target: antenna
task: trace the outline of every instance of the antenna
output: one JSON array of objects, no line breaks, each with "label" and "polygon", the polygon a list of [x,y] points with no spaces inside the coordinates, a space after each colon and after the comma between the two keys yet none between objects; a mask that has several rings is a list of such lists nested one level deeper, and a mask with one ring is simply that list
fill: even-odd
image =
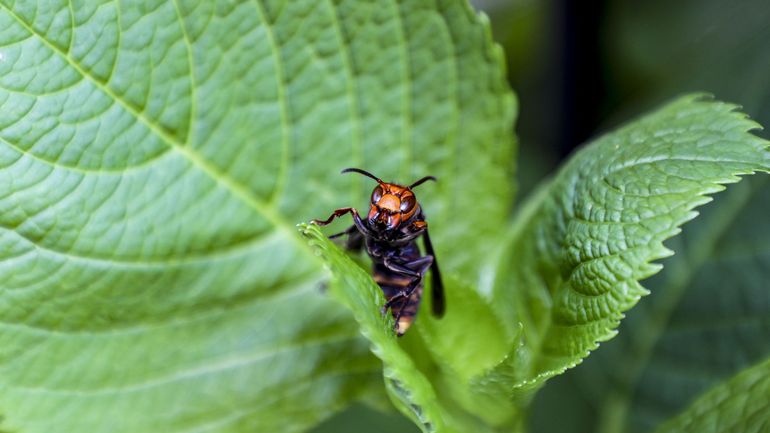
[{"label": "antenna", "polygon": [[384,182],[383,181],[372,174],[364,170],[357,168],[347,168],[341,171],[342,174],[351,172],[355,172],[361,174],[362,174],[376,181],[380,184],[384,184]]},{"label": "antenna", "polygon": [[437,178],[436,178],[433,176],[426,176],[422,178],[413,183],[409,188],[411,189],[429,180],[436,181],[437,183]]}]

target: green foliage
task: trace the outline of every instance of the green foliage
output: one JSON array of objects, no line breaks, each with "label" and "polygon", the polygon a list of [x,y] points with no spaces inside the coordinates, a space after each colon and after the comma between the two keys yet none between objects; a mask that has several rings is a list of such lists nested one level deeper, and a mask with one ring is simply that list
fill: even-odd
[{"label": "green foliage", "polygon": [[[0,2],[0,346],[0,428],[16,432],[301,432],[356,399],[381,399],[383,380],[392,403],[426,432],[485,432],[521,430],[530,395],[548,378],[580,362],[599,342],[611,338],[622,316],[645,292],[638,282],[660,268],[650,262],[670,254],[661,243],[696,214],[691,210],[740,175],[770,168],[766,143],[746,132],[757,126],[727,104],[687,96],[586,146],[509,221],[514,189],[512,180],[514,97],[505,83],[500,52],[492,42],[486,25],[463,0],[409,1],[158,1],[150,2]],[[448,314],[439,321],[425,312],[403,340],[393,336],[390,317],[378,314],[383,296],[369,275],[314,227],[301,226],[307,242],[295,231],[294,222],[325,216],[334,208],[363,202],[370,186],[367,179],[336,175],[345,166],[362,166],[385,178],[408,181],[424,174],[438,175],[440,183],[420,189],[446,280]],[[741,376],[724,386],[736,392],[746,380]],[[692,411],[715,403],[709,394]]]},{"label": "green foliage", "polygon": [[[512,196],[510,131],[515,104],[486,27],[462,0],[426,2],[156,0],[137,2],[0,2],[0,282],[0,403],[1,427],[18,432],[300,431],[361,396],[381,394],[380,362],[369,353],[348,312],[320,291],[321,266],[294,229],[294,224],[363,198],[364,180],[336,175],[343,166],[366,166],[384,177],[413,178],[432,172],[443,178],[427,211],[441,222],[471,201],[482,211],[452,225],[436,226],[437,249],[478,235],[468,228],[490,222],[485,237],[491,241],[494,227],[504,222]],[[445,254],[447,265],[474,281],[480,274],[479,255]],[[461,200],[452,199],[454,191],[465,192]]]},{"label": "green foliage", "polygon": [[[722,184],[736,182],[739,175],[770,169],[770,156],[766,142],[746,132],[758,126],[730,105],[687,96],[584,147],[557,176],[527,203],[513,225],[504,247],[496,262],[499,268],[490,298],[468,295],[475,290],[453,281],[447,287],[449,298],[463,314],[438,321],[421,317],[420,332],[435,356],[441,372],[434,380],[435,394],[449,382],[453,403],[498,429],[514,425],[529,396],[548,378],[580,362],[600,342],[613,337],[623,313],[647,293],[638,282],[661,269],[651,261],[671,255],[661,242],[679,232],[679,226],[696,216],[692,209],[711,200],[706,195],[722,190]],[[398,396],[424,393],[426,384],[422,379],[414,388],[408,377],[395,374],[401,385]],[[363,331],[374,343],[373,351],[385,361],[386,381],[390,355],[369,332]],[[332,270],[339,280],[349,273],[362,274],[358,266],[349,261],[350,270],[333,263]],[[349,297],[363,286],[376,292],[374,284],[339,282]],[[337,251],[330,242],[319,239],[317,229],[306,231],[324,251]],[[423,414],[426,408],[420,401],[411,400],[400,409],[409,415],[409,408]],[[367,330],[367,321],[358,310],[355,316]],[[457,428],[446,414],[447,431]],[[364,310],[376,311],[377,302]],[[401,370],[413,374],[414,366]],[[386,323],[376,329],[387,332]],[[471,353],[473,362],[465,362]],[[474,319],[480,326],[469,325]]]},{"label": "green foliage", "polygon": [[[732,376],[741,369],[766,359],[770,344],[770,294],[767,289],[767,273],[770,268],[770,258],[767,253],[770,231],[760,222],[766,219],[770,197],[767,176],[744,180],[705,207],[694,221],[686,225],[683,233],[667,243],[677,254],[664,261],[664,271],[644,283],[654,293],[629,313],[619,330],[619,335],[593,355],[578,369],[549,385],[536,406],[537,412],[557,402],[552,401],[558,393],[562,405],[580,407],[583,402],[591,402],[590,408],[564,419],[564,433],[588,431],[607,432],[648,432],[686,408],[698,395]],[[551,431],[555,426],[539,425],[535,431]]]},{"label": "green foliage", "polygon": [[[715,201],[703,207],[698,218],[685,225],[682,233],[665,244],[677,254],[663,261],[664,271],[642,283],[653,293],[628,313],[618,330],[619,335],[592,354],[584,364],[549,382],[536,399],[530,419],[533,432],[647,433],[688,407],[700,395],[746,368],[770,358],[770,290],[770,256],[766,253],[770,235],[767,216],[770,211],[769,177],[757,176],[745,180],[716,197]],[[770,88],[767,83],[770,52],[762,41],[768,39],[770,11],[765,2],[752,0],[727,8],[721,1],[647,2],[641,9],[634,1],[613,1],[606,20],[609,28],[605,37],[609,47],[608,86],[603,95],[625,95],[622,105],[628,110],[641,102],[648,106],[673,94],[707,88],[724,99],[740,103],[745,111],[764,126],[770,124]],[[567,408],[557,420],[551,415],[553,406]],[[631,92],[636,101],[627,99]]]},{"label": "green foliage", "polygon": [[408,416],[426,432],[455,432],[472,431],[467,427],[461,429],[462,421],[456,420],[458,413],[450,411],[439,402],[436,391],[425,374],[417,368],[417,362],[412,359],[405,349],[401,347],[393,331],[393,320],[390,315],[374,314],[384,303],[382,292],[368,273],[357,265],[320,232],[319,227],[302,225],[301,229],[329,266],[334,279],[331,285],[331,294],[352,311],[360,326],[361,332],[371,343],[371,351],[382,359],[385,383],[392,400],[401,411]]},{"label": "green foliage", "polygon": [[499,274],[493,298],[494,304],[503,315],[523,325],[523,341],[493,375],[511,376],[515,387],[530,388],[578,363],[601,342],[612,337],[622,314],[647,293],[638,282],[658,271],[661,267],[650,262],[672,254],[661,242],[679,232],[679,226],[696,216],[692,209],[709,201],[706,195],[723,189],[722,184],[736,182],[736,175],[770,169],[770,157],[764,141],[745,133],[758,126],[728,104],[705,101],[697,97],[685,97],[590,144],[576,154],[551,182],[527,205],[514,224],[513,235],[500,261],[502,267],[516,266],[513,271]]}]

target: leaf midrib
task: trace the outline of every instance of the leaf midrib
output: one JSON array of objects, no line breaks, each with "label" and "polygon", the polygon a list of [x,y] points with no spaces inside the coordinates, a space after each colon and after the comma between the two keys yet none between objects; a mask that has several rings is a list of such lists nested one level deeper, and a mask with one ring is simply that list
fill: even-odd
[{"label": "leaf midrib", "polygon": [[4,9],[12,18],[53,52],[63,59],[81,75],[118,104],[156,135],[171,149],[179,154],[215,182],[220,184],[235,197],[246,204],[264,217],[294,243],[295,247],[314,262],[319,264],[319,259],[313,255],[309,248],[295,233],[295,228],[288,222],[273,208],[258,198],[245,186],[230,177],[216,166],[208,161],[200,154],[182,142],[175,136],[167,132],[159,125],[117,94],[106,84],[94,76],[67,53],[51,42],[5,4],[0,3],[0,8]]}]

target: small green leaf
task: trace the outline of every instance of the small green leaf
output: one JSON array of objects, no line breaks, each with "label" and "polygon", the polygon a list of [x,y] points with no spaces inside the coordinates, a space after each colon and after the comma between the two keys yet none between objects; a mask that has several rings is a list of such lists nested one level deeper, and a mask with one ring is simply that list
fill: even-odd
[{"label": "small green leaf", "polygon": [[684,412],[669,422],[665,423],[656,432],[661,433],[756,433],[767,431],[770,422],[770,360],[745,370],[723,384],[716,387],[697,400]]},{"label": "small green leaf", "polygon": [[421,315],[419,330],[435,359],[447,369],[455,373],[462,382],[466,382],[503,357],[515,336],[506,334],[508,328],[487,301],[472,287],[450,276],[444,278],[446,304],[452,306],[441,319],[428,314]]},{"label": "small green leaf", "polygon": [[331,286],[332,294],[350,310],[358,322],[362,333],[372,344],[371,350],[382,360],[386,386],[393,401],[401,411],[417,423],[425,432],[446,431],[444,423],[445,415],[437,400],[434,389],[428,379],[418,370],[410,357],[399,345],[393,329],[393,320],[390,314],[383,315],[378,313],[384,302],[382,291],[367,272],[362,269],[322,234],[316,225],[302,225],[301,230],[315,249],[329,266],[333,280]]},{"label": "small green leaf", "polygon": [[493,304],[511,327],[522,324],[522,344],[513,348],[504,362],[478,379],[479,383],[496,384],[500,392],[512,392],[525,397],[545,380],[577,364],[602,342],[613,337],[623,312],[631,308],[646,291],[638,282],[661,269],[651,262],[672,254],[661,242],[679,232],[679,226],[697,215],[692,209],[711,200],[707,195],[723,190],[723,184],[739,181],[737,175],[770,170],[770,157],[766,142],[748,133],[759,126],[736,111],[734,106],[690,96],[675,101],[650,115],[599,138],[575,154],[568,164],[524,206],[515,223],[505,251],[500,259]]},{"label": "small green leaf", "polygon": [[[402,347],[402,341],[412,337],[411,332],[401,339],[394,334],[392,315],[380,315],[380,308],[385,302],[382,291],[369,274],[354,262],[322,233],[316,225],[303,225],[299,227],[315,250],[327,264],[332,275],[331,294],[351,311],[359,324],[361,333],[370,341],[372,352],[383,361],[383,373],[387,390],[391,399],[399,410],[415,422],[425,432],[494,432],[492,425],[510,422],[515,412],[503,401],[489,401],[498,412],[503,411],[503,415],[491,414],[497,423],[485,422],[476,417],[489,414],[491,408],[481,408],[478,402],[463,401],[462,397],[469,398],[473,396],[472,390],[462,389],[464,382],[458,381],[454,375],[443,378],[438,378],[422,370],[419,360],[415,358],[415,354]],[[441,396],[439,392],[448,392],[453,396]],[[461,407],[453,398],[459,395]],[[429,314],[424,311],[419,320]],[[476,338],[483,341],[483,334]],[[477,410],[468,412],[468,408]]]}]

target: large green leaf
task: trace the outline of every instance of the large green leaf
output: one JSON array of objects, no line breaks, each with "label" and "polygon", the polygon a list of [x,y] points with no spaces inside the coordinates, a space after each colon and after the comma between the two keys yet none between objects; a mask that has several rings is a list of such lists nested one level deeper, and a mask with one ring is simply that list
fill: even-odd
[{"label": "large green leaf", "polygon": [[568,164],[526,204],[515,223],[506,252],[501,256],[499,272],[494,294],[494,305],[510,326],[521,326],[523,332],[519,344],[512,349],[507,359],[479,380],[484,384],[523,396],[549,378],[577,364],[602,341],[612,338],[623,314],[647,292],[638,281],[657,272],[661,266],[650,262],[672,254],[661,242],[678,233],[680,225],[698,215],[692,209],[709,201],[707,195],[724,189],[722,184],[736,182],[739,175],[770,169],[770,154],[764,141],[746,132],[758,126],[735,111],[732,105],[708,101],[698,97],[684,97],[641,119],[602,137],[575,154]]},{"label": "large green leaf", "polygon": [[[429,172],[442,179],[425,204],[434,224],[438,250],[452,272],[474,282],[480,276],[479,254],[453,254],[453,241],[479,252],[505,219],[511,202],[511,125],[515,102],[504,80],[499,51],[491,42],[486,24],[462,0],[418,1],[130,1],[0,1],[0,347],[0,412],[4,428],[19,432],[298,431],[364,393],[381,387],[381,363],[369,353],[348,312],[317,289],[323,276],[318,262],[293,228],[295,222],[321,216],[338,206],[362,204],[369,186],[364,179],[336,175],[345,166],[362,166],[386,178],[410,180]],[[472,206],[480,211],[453,218]]]},{"label": "large green leaf", "polygon": [[457,432],[470,431],[466,428],[459,428],[456,414],[446,408],[439,402],[436,390],[426,375],[418,369],[416,361],[412,359],[407,351],[399,345],[398,339],[393,331],[393,320],[391,316],[375,313],[385,301],[382,292],[368,273],[357,265],[329,240],[321,232],[317,226],[303,226],[302,231],[328,264],[335,278],[331,286],[332,294],[351,310],[359,324],[363,335],[371,341],[373,352],[383,360],[385,383],[392,400],[403,413],[408,416],[426,432]]}]

